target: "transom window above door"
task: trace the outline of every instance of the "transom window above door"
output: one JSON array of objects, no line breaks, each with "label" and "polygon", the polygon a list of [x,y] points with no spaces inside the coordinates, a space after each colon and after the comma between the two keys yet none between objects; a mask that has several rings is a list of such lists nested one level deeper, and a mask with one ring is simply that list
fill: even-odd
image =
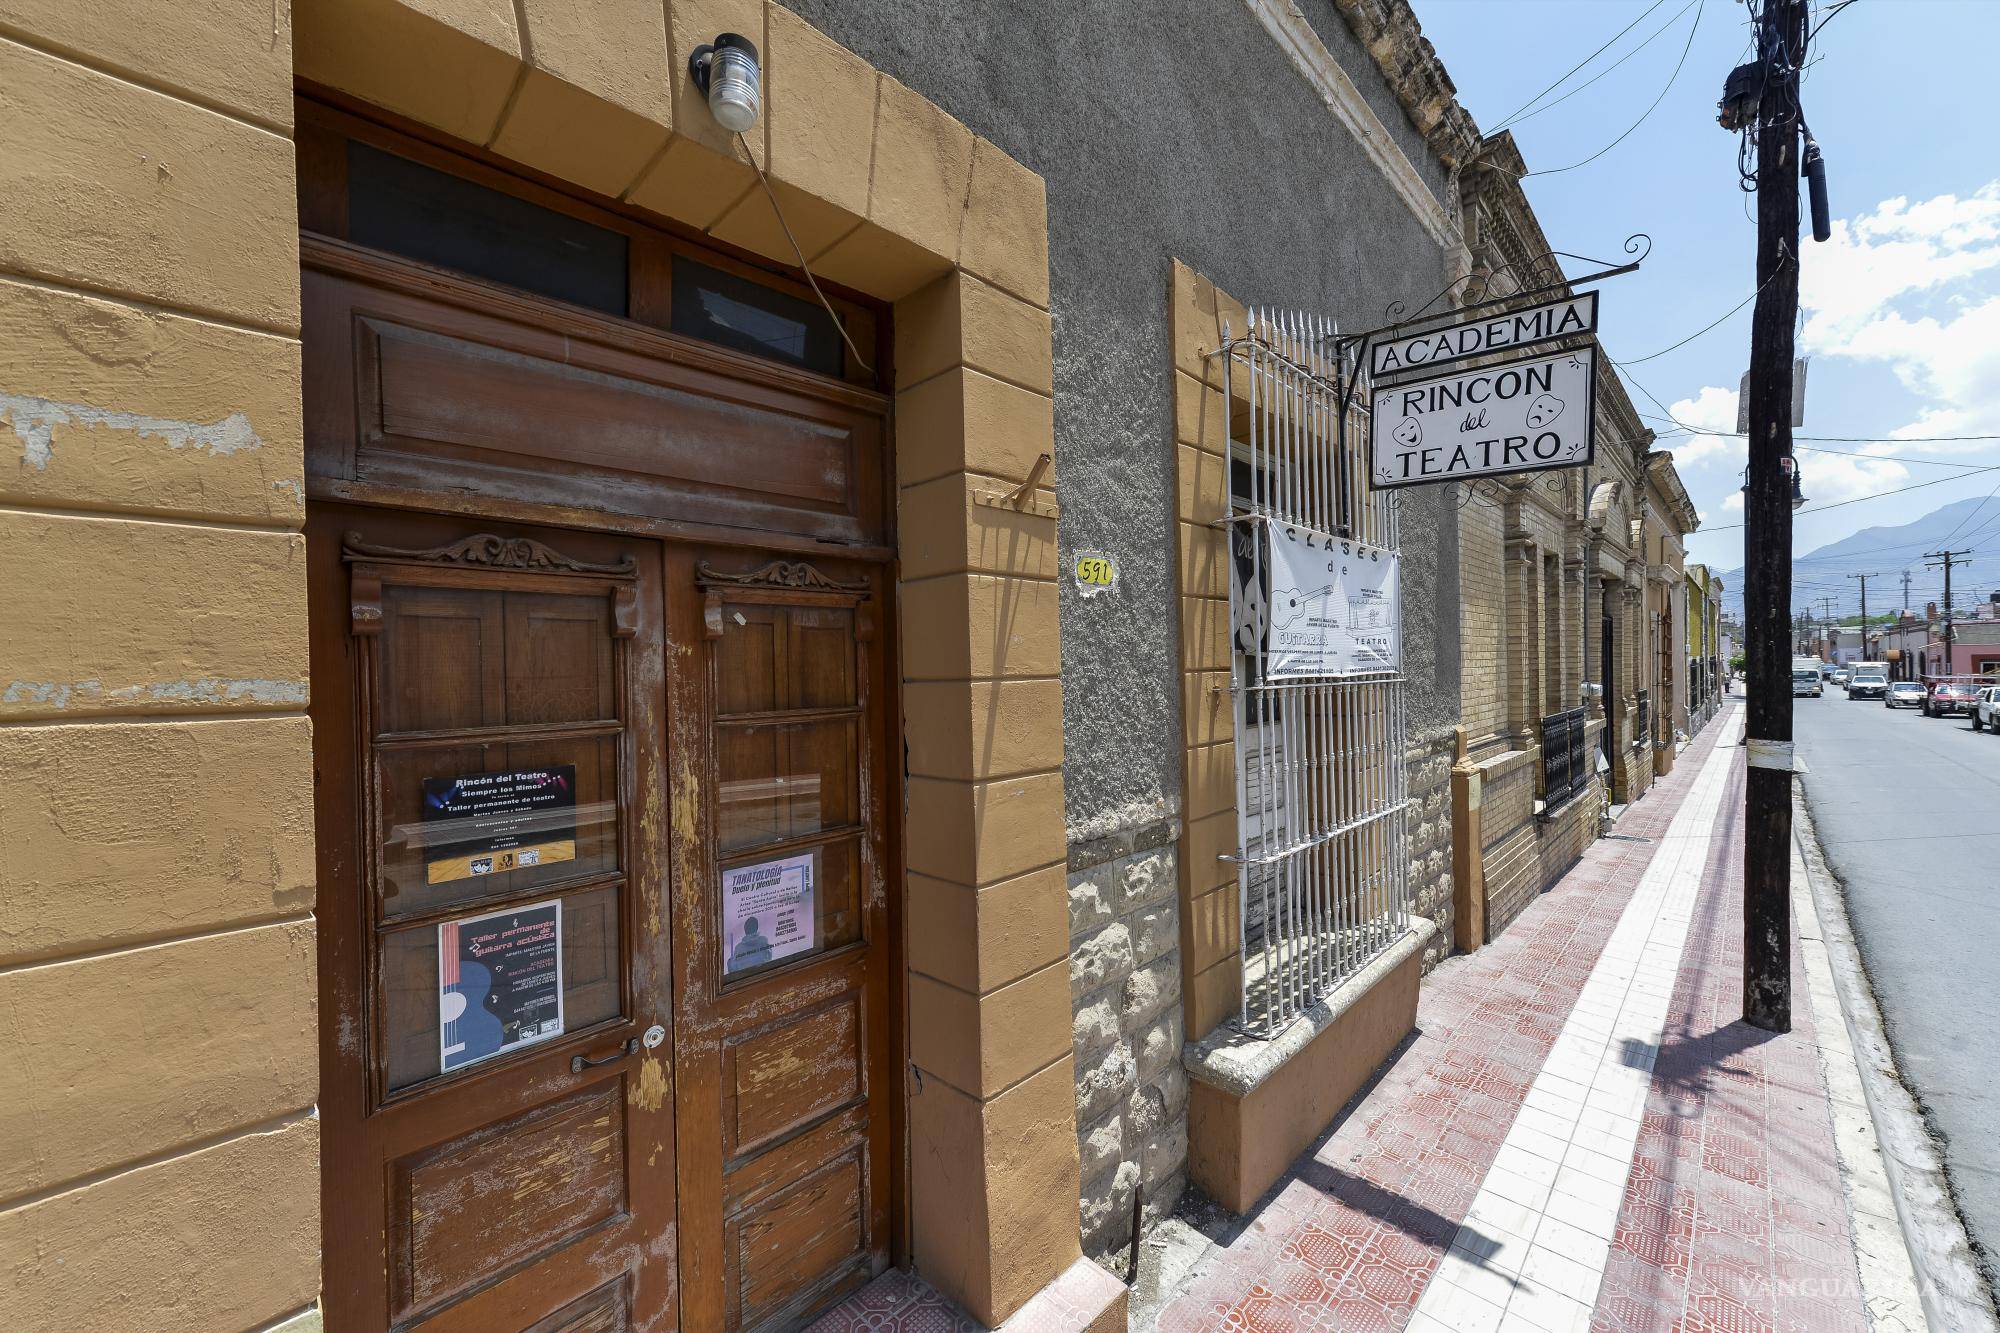
[{"label": "transom window above door", "polygon": [[618,207],[596,204],[463,154],[385,130],[368,121],[308,102],[302,103],[298,140],[302,159],[301,224],[307,230],[619,318],[623,318],[831,378],[874,386],[879,378],[855,357],[842,338],[842,327],[877,367],[887,364],[878,336],[886,324],[875,305],[829,291],[839,327],[805,284],[781,269],[643,221]]}]

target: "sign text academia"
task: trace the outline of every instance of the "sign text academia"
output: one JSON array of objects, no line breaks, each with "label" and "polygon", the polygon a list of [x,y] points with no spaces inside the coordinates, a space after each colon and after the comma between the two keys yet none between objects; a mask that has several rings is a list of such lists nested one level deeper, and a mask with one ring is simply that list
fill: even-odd
[{"label": "sign text academia", "polygon": [[1572,335],[1594,332],[1597,324],[1597,292],[1591,291],[1577,296],[1422,333],[1396,337],[1372,346],[1370,371],[1377,379],[1535,345]]}]

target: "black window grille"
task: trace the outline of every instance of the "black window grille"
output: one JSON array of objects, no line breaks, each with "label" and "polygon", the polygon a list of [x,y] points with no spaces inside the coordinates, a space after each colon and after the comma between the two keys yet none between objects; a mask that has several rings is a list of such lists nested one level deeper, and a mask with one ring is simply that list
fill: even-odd
[{"label": "black window grille", "polygon": [[1634,745],[1642,745],[1652,741],[1650,699],[1650,690],[1637,690],[1637,709]]},{"label": "black window grille", "polygon": [[1584,789],[1590,773],[1586,765],[1586,709],[1579,708],[1545,717],[1541,723],[1541,761],[1544,798],[1547,808],[1553,809]]}]

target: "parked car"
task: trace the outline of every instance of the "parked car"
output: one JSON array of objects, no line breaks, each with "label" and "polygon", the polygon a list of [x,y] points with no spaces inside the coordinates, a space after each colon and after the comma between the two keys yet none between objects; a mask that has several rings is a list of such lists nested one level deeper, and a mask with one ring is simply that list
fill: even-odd
[{"label": "parked car", "polygon": [[1795,668],[1792,673],[1793,686],[1792,691],[1794,697],[1821,697],[1823,692],[1822,677],[1816,669],[1808,668]]},{"label": "parked car", "polygon": [[1971,712],[1975,702],[1975,687],[1969,684],[1950,680],[1931,682],[1922,707],[1926,717],[1938,717]]},{"label": "parked car", "polygon": [[1879,670],[1859,669],[1851,673],[1845,683],[1849,700],[1861,698],[1883,698],[1888,686],[1887,673]]},{"label": "parked car", "polygon": [[1972,728],[1976,731],[1989,729],[2000,734],[2000,685],[1981,687],[1977,692],[1972,717]]},{"label": "parked car", "polygon": [[1922,707],[1924,700],[1924,689],[1920,683],[1912,681],[1898,681],[1889,684],[1883,695],[1883,701],[1886,707],[1892,708],[1903,707]]}]

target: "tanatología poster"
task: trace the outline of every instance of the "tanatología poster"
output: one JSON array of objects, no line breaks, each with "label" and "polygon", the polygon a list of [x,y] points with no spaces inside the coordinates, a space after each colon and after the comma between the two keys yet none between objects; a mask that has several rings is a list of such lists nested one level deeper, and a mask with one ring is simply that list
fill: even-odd
[{"label": "tanatolog\u00eda poster", "polygon": [[526,867],[575,860],[575,765],[558,766],[423,779],[424,854],[427,884],[435,884]]},{"label": "tanatolog\u00eda poster", "polygon": [[1400,666],[1400,557],[1393,552],[1301,527],[1270,522],[1267,527],[1268,614],[1265,672],[1266,679],[1334,676],[1399,670]]},{"label": "tanatolog\u00eda poster", "polygon": [[562,928],[560,899],[441,923],[438,928],[441,1069],[447,1071],[560,1035],[563,1030],[561,960]]},{"label": "tanatolog\u00eda poster", "polygon": [[749,970],[816,947],[816,853],[810,853],[727,869],[722,874],[725,974]]}]

